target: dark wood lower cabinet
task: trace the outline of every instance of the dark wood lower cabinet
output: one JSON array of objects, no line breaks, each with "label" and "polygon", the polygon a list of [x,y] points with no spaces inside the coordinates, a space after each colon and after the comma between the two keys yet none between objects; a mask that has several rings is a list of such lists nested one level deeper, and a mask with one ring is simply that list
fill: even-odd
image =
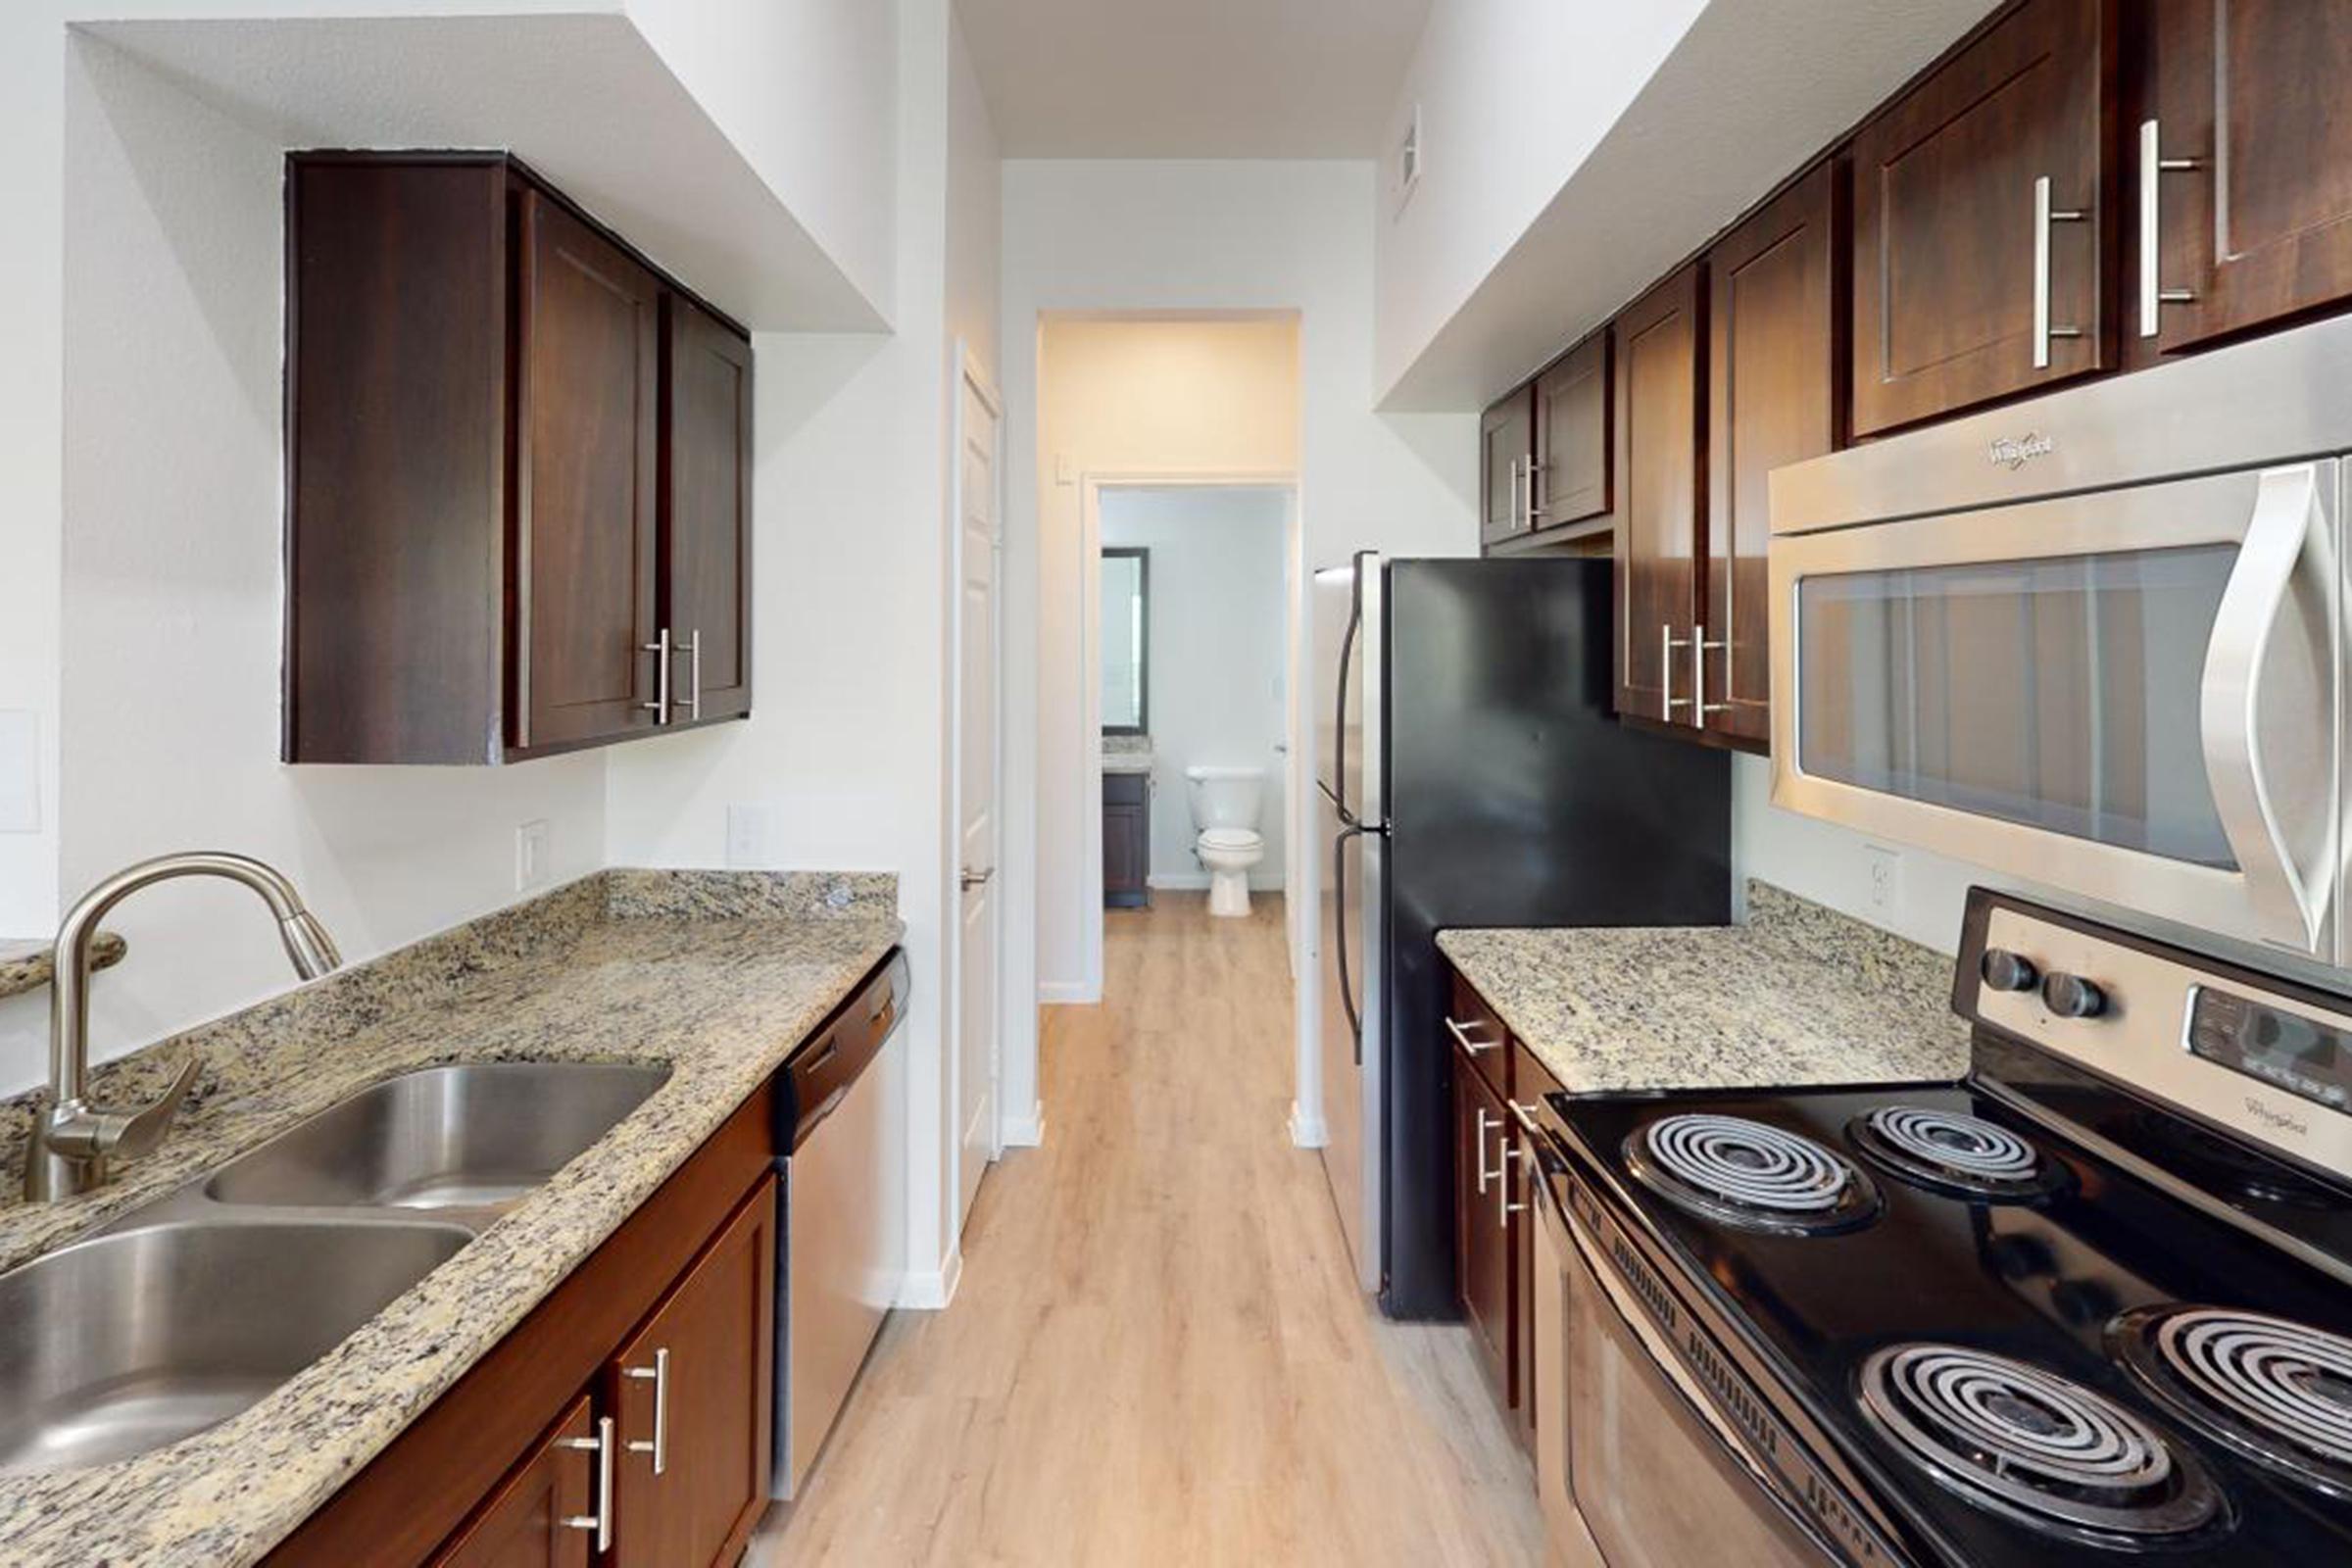
[{"label": "dark wood lower cabinet", "polygon": [[606,1387],[621,1448],[615,1468],[613,1539],[618,1563],[696,1565],[731,1562],[765,1506],[770,1457],[776,1214],[773,1183],[760,1186],[610,1367]]},{"label": "dark wood lower cabinet", "polygon": [[591,1523],[597,1466],[595,1426],[588,1398],[576,1399],[551,1434],[436,1559],[436,1568],[588,1568],[596,1535]]},{"label": "dark wood lower cabinet", "polygon": [[632,1506],[664,1541],[720,1544],[701,1556],[620,1551],[605,1559],[613,1565],[693,1568],[730,1559],[760,1509],[771,1427],[775,1091],[763,1085],[543,1302],[266,1559],[270,1566],[579,1563],[557,1534],[536,1548],[531,1519],[560,1500],[573,1518],[594,1514],[595,1453],[557,1446],[584,1405],[592,1422],[613,1419],[615,1443],[651,1441],[650,1379],[615,1400],[616,1365],[637,1366],[662,1343],[672,1348],[668,1437],[678,1484],[650,1502],[633,1479],[649,1455],[627,1447],[615,1454],[615,1544],[630,1540]]},{"label": "dark wood lower cabinet", "polygon": [[1511,1396],[1511,1331],[1512,1298],[1507,1165],[1512,1137],[1501,1098],[1461,1050],[1453,1052],[1453,1084],[1456,1124],[1456,1264],[1459,1300],[1489,1376],[1506,1407]]},{"label": "dark wood lower cabinet", "polygon": [[1140,773],[1104,773],[1102,783],[1102,873],[1105,906],[1120,907],[1142,907],[1150,904],[1151,821],[1151,779]]}]

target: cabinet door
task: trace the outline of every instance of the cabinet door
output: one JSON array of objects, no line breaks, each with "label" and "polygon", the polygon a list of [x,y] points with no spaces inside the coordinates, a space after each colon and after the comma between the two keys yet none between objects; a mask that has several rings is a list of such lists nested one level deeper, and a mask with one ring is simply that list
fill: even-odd
[{"label": "cabinet door", "polygon": [[1532,387],[1523,386],[1489,408],[1482,422],[1482,454],[1483,542],[1490,545],[1508,540],[1528,531],[1525,503],[1528,468],[1532,461],[1534,396]]},{"label": "cabinet door", "polygon": [[609,1403],[620,1444],[614,1496],[615,1561],[694,1568],[732,1560],[766,1504],[771,1453],[775,1243],[775,1185],[762,1181],[608,1369]]},{"label": "cabinet door", "polygon": [[[2143,222],[2152,205],[2160,241],[2152,274],[2135,249],[2125,328],[2142,343],[2153,313],[2155,346],[2168,351],[2352,299],[2352,117],[2343,112],[2344,83],[2352,79],[2352,7],[2300,0],[2153,0],[2146,15],[2144,98],[2146,122],[2133,127],[2133,196]],[[2150,172],[2150,152],[2161,162],[2195,166]]]},{"label": "cabinet door", "polygon": [[581,1446],[595,1442],[589,1402],[582,1396],[567,1409],[556,1428],[512,1474],[432,1560],[433,1568],[588,1568],[595,1539],[595,1531],[576,1522],[594,1517],[597,1454]]},{"label": "cabinet door", "polygon": [[1618,628],[1617,698],[1620,712],[1677,723],[1690,722],[1688,653],[1703,513],[1703,377],[1700,359],[1705,338],[1701,264],[1693,263],[1628,308],[1616,321],[1616,427]]},{"label": "cabinet door", "polygon": [[2030,0],[1857,132],[1850,151],[1854,177],[1852,419],[1855,434],[1869,434],[2114,366],[2114,352],[2102,285],[2116,216],[2107,210],[2113,152],[2106,132],[2113,68],[2113,7],[2099,0]]},{"label": "cabinet door", "polygon": [[1838,352],[1833,277],[1836,247],[1833,169],[1825,163],[1724,237],[1709,254],[1709,435],[1707,549],[1691,671],[1691,691],[1702,726],[1752,750],[1769,744],[1769,649],[1767,622],[1768,476],[1775,467],[1828,453],[1835,445]]},{"label": "cabinet door", "polygon": [[1111,774],[1104,777],[1102,818],[1103,846],[1103,878],[1105,903],[1117,906],[1143,906],[1149,899],[1150,844],[1150,785],[1147,776],[1133,774]]},{"label": "cabinet door", "polygon": [[655,655],[644,651],[656,630],[657,455],[660,286],[649,272],[543,194],[526,190],[521,198],[524,227],[516,557],[514,567],[519,732],[511,738],[516,750],[537,750],[610,738],[651,724]]},{"label": "cabinet door", "polygon": [[1534,475],[1530,514],[1534,528],[1563,526],[1606,514],[1611,505],[1609,333],[1606,327],[1573,349],[1540,376],[1534,387]]},{"label": "cabinet door", "polygon": [[661,495],[662,499],[661,623],[668,627],[679,651],[673,657],[673,723],[743,717],[751,705],[751,502],[754,362],[750,343],[681,295],[666,295],[662,390]]},{"label": "cabinet door", "polygon": [[1458,1051],[1452,1054],[1456,1134],[1456,1259],[1459,1301],[1494,1389],[1507,1404],[1510,1390],[1509,1253],[1503,1220],[1507,1180],[1502,1169],[1511,1143],[1500,1100]]}]

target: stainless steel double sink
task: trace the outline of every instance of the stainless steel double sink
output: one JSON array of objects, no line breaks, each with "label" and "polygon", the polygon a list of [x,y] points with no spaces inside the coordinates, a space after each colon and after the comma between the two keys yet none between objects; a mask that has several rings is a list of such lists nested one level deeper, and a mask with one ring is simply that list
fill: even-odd
[{"label": "stainless steel double sink", "polygon": [[96,1234],[0,1275],[0,1475],[47,1471],[115,1461],[188,1437],[246,1408],[323,1355],[642,1103],[669,1077],[668,1066],[537,1061],[448,1065],[415,1070],[360,1091],[177,1192],[116,1220]]}]

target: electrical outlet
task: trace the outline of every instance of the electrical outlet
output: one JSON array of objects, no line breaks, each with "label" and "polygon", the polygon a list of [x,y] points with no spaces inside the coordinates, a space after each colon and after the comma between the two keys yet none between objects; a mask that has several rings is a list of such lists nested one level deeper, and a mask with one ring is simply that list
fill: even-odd
[{"label": "electrical outlet", "polygon": [[1874,909],[1888,910],[1899,902],[1901,891],[1901,858],[1897,849],[1872,844],[1865,849],[1869,879],[1869,903]]},{"label": "electrical outlet", "polygon": [[518,825],[515,836],[514,885],[517,892],[541,886],[547,881],[550,869],[550,827],[546,819],[535,819]]},{"label": "electrical outlet", "polygon": [[725,861],[730,869],[765,869],[772,863],[775,807],[764,803],[735,803],[728,806]]}]

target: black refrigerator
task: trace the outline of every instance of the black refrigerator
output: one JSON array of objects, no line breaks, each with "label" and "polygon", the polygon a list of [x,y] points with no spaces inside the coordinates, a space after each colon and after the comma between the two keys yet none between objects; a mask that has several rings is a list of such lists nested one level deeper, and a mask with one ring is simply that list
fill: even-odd
[{"label": "black refrigerator", "polygon": [[1455,1316],[1450,1089],[1445,968],[1434,940],[1441,928],[1726,924],[1731,912],[1729,756],[1699,743],[1620,724],[1612,707],[1613,563],[1595,558],[1392,560],[1371,552],[1317,573],[1312,587],[1320,912],[1320,1061],[1326,1169],[1360,1284],[1396,1318]]}]

